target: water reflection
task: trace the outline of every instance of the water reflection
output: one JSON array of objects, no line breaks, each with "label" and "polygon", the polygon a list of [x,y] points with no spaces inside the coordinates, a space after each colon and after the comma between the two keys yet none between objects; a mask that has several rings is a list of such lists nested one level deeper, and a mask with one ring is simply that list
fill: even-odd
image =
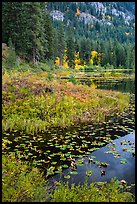
[{"label": "water reflection", "polygon": [[95,81],[95,84],[98,86],[96,87],[100,89],[115,90],[120,91],[125,93],[129,92],[130,93],[135,93],[135,81],[133,80],[119,80],[121,81],[116,80],[114,81],[100,81],[102,82],[98,81]]},{"label": "water reflection", "polygon": [[[110,143],[104,147],[100,148],[99,150],[95,151],[88,156],[89,157],[84,157],[84,165],[79,167],[78,165],[77,170],[78,174],[76,175],[71,175],[70,179],[68,179],[69,183],[72,184],[72,183],[79,184],[83,184],[85,180],[86,176],[86,170],[90,170],[94,173],[92,175],[88,177],[88,183],[94,182],[95,181],[99,182],[101,181],[105,181],[110,182],[111,178],[115,177],[120,180],[124,179],[125,180],[126,180],[128,185],[135,183],[135,158],[132,154],[132,152],[134,152],[135,133],[132,133],[120,138],[113,141],[114,144],[115,142],[115,150],[120,154],[119,158],[114,157],[114,155],[109,153],[110,154],[104,153],[110,150],[110,146],[112,146],[112,143]],[[95,160],[108,163],[109,165],[105,168],[106,167],[101,167],[101,168],[96,164],[92,163],[94,162],[89,163],[89,159],[91,156],[95,156]],[[71,169],[67,169],[63,171],[62,175],[57,174],[59,175],[54,176],[55,181],[56,180],[60,180],[66,181],[65,177],[63,176],[69,174],[70,170]],[[132,144],[128,143],[125,145],[121,145],[121,141],[123,141],[124,140],[132,142],[130,143]],[[127,163],[123,164],[120,163],[121,159],[122,158],[126,159]],[[101,169],[105,169],[106,173],[105,175],[101,176]],[[124,149],[125,147],[129,150],[131,151],[129,152],[123,151],[123,147]]]}]

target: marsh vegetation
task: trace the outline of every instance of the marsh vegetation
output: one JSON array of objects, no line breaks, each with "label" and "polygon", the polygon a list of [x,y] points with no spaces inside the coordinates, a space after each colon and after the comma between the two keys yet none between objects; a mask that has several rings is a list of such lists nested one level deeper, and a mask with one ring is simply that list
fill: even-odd
[{"label": "marsh vegetation", "polygon": [[[63,184],[60,179],[68,181],[79,174],[78,169],[86,165],[87,159],[101,168],[100,175],[103,174],[103,168],[107,168],[109,164],[105,162],[97,160],[91,154],[107,144],[120,137],[132,132],[134,129],[134,94],[120,92],[112,90],[106,90],[96,89],[95,82],[89,86],[79,83],[81,82],[74,83],[67,79],[63,80],[57,74],[61,72],[51,72],[52,78],[49,78],[49,73],[45,72],[36,73],[31,71],[25,72],[13,72],[6,72],[3,76],[3,94],[2,109],[3,113],[2,126],[3,133],[2,140],[3,162],[3,201],[18,201],[18,199],[24,201],[37,201],[41,200],[58,201],[78,200],[83,201],[97,201],[98,184],[94,183],[77,186],[78,196],[82,191],[84,196],[77,197],[73,190],[75,184]],[[121,183],[116,179],[107,184],[103,183],[99,188],[102,193],[100,199],[104,199],[104,201],[118,201],[130,198],[134,199],[131,193],[123,194],[121,198]],[[117,193],[114,199],[112,194],[107,198],[105,189],[107,185],[112,187]],[[92,177],[93,173],[92,168],[85,169],[85,177]],[[54,176],[59,176],[59,180],[53,183],[49,180]],[[59,194],[62,189],[71,193],[67,196],[63,197],[64,194]],[[120,156],[118,152],[114,151],[114,146],[109,153],[113,153],[116,157]],[[84,189],[88,188],[90,196],[95,191],[95,197],[88,196]],[[22,184],[27,182],[30,187],[29,191],[25,190],[26,186]],[[135,157],[134,145],[132,145],[131,155]],[[122,165],[126,164],[126,160],[122,159],[120,161]],[[28,178],[32,177],[36,176],[32,183]],[[40,190],[40,194],[35,194],[36,188]],[[128,192],[131,186],[123,188]],[[15,165],[20,166],[17,171]],[[11,199],[9,194],[10,190],[12,193]],[[44,193],[47,188],[56,190],[48,190]],[[12,176],[16,178],[13,183]],[[39,185],[37,186],[37,179],[39,179]],[[8,191],[6,186],[11,186]],[[11,190],[14,185],[15,191]],[[22,191],[25,193],[20,197]],[[67,170],[67,174],[62,172]],[[9,176],[7,180],[7,172]],[[122,151],[128,151],[127,149]]]}]

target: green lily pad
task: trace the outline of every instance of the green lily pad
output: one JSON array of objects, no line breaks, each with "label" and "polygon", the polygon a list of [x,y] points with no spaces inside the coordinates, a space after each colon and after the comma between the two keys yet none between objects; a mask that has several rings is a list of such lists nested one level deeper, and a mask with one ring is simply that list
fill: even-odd
[{"label": "green lily pad", "polygon": [[29,156],[33,155],[33,153],[28,153]]},{"label": "green lily pad", "polygon": [[69,165],[65,164],[61,167],[66,168],[68,168],[68,166]]},{"label": "green lily pad", "polygon": [[65,153],[65,156],[68,157],[71,155],[69,153]]},{"label": "green lily pad", "polygon": [[96,160],[92,162],[96,164],[98,165],[100,162],[101,161]]},{"label": "green lily pad", "polygon": [[61,147],[60,150],[66,150],[66,148],[65,147]]},{"label": "green lily pad", "polygon": [[25,146],[25,144],[20,144],[20,146]]},{"label": "green lily pad", "polygon": [[65,175],[64,178],[69,179],[70,177],[70,175]]},{"label": "green lily pad", "polygon": [[80,158],[84,157],[82,155],[78,155],[79,159]]},{"label": "green lily pad", "polygon": [[81,162],[79,162],[75,165],[79,166],[83,166],[85,164]]},{"label": "green lily pad", "polygon": [[54,165],[58,163],[57,162],[53,162],[50,164]]},{"label": "green lily pad", "polygon": [[90,156],[90,158],[95,159],[97,157],[93,156]]},{"label": "green lily pad", "polygon": [[67,159],[65,157],[61,157],[60,160],[65,161]]},{"label": "green lily pad", "polygon": [[126,161],[120,161],[120,164],[126,164],[128,162]]},{"label": "green lily pad", "polygon": [[74,174],[75,175],[79,173],[76,171],[70,171],[70,174]]}]

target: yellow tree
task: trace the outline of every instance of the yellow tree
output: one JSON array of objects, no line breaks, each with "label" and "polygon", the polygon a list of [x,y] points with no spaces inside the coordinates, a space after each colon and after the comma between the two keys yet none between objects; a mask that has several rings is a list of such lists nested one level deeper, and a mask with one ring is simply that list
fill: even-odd
[{"label": "yellow tree", "polygon": [[67,53],[67,49],[66,47],[65,52],[63,59],[63,67],[68,68],[69,68],[68,63],[67,56],[66,51]]},{"label": "yellow tree", "polygon": [[60,65],[60,58],[58,56],[55,61],[55,65],[58,66]]},{"label": "yellow tree", "polygon": [[75,68],[79,69],[80,68],[82,67],[80,58],[79,57],[79,52],[75,52]]},{"label": "yellow tree", "polygon": [[93,50],[92,52],[91,50],[91,60],[92,58],[91,64],[93,60],[93,62],[94,65],[99,65],[101,62],[101,53],[96,52],[98,51]]}]

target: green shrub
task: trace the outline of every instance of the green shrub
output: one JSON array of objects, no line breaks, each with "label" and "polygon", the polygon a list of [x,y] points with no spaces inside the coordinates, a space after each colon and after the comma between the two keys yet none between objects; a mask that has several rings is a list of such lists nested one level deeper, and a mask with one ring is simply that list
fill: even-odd
[{"label": "green shrub", "polygon": [[54,75],[51,73],[50,72],[47,76],[48,80],[51,81],[54,79]]},{"label": "green shrub", "polygon": [[68,80],[68,81],[73,83],[74,85],[78,84],[77,80],[76,79],[73,75],[71,75]]},{"label": "green shrub", "polygon": [[46,182],[42,176],[39,172],[37,168],[35,168],[31,169],[28,163],[23,163],[19,161],[21,160],[16,161],[15,156],[13,153],[9,156],[3,155],[2,158],[2,201],[5,202],[34,202],[36,201],[41,202],[46,200],[47,190],[48,190],[46,186],[44,186]]},{"label": "green shrub", "polygon": [[135,200],[135,196],[128,192],[126,192],[126,186],[124,190],[122,185],[120,181],[119,181],[114,178],[115,179],[112,179],[110,183],[105,182],[93,183],[91,183],[88,187],[87,180],[82,186],[73,184],[70,187],[68,183],[68,182],[64,184],[63,182],[59,183],[59,187],[54,190],[50,196],[51,196],[51,201],[54,202],[134,202]]}]

